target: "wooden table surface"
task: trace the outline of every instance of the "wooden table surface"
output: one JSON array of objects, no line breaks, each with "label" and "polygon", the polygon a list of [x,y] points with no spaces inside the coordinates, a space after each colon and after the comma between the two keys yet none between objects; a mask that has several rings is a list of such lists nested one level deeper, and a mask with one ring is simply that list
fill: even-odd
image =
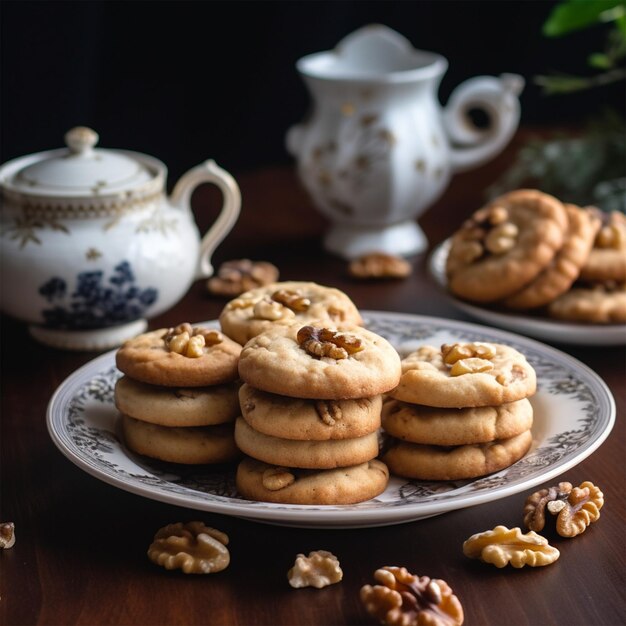
[{"label": "wooden table surface", "polygon": [[[17,542],[12,549],[0,552],[0,623],[11,626],[21,624],[374,624],[359,601],[359,589],[381,565],[402,565],[415,574],[446,579],[463,604],[466,624],[586,625],[626,623],[625,584],[625,362],[625,348],[557,346],[594,369],[608,384],[617,402],[617,424],[604,444],[583,462],[537,489],[566,479],[576,485],[588,479],[601,487],[607,500],[599,521],[576,539],[550,538],[561,551],[561,558],[550,567],[500,570],[463,557],[461,544],[469,535],[501,525],[521,526],[521,512],[527,492],[420,521],[391,526],[359,529],[304,529],[274,526],[172,506],[134,495],[100,481],[80,470],[57,450],[46,431],[45,409],[53,391],[71,372],[97,355],[59,351],[33,342],[23,324],[2,318],[1,521],[15,522]],[[215,256],[215,262],[244,257],[274,261],[284,279],[313,280],[345,290],[360,308],[468,319],[452,307],[425,274],[425,254],[413,259],[415,272],[407,280],[363,283],[347,277],[346,263],[323,252],[319,238],[325,225],[298,183],[292,167],[275,167],[236,175],[242,190],[243,208],[239,222]],[[169,523],[198,519],[230,536],[231,565],[216,575],[193,576],[165,570],[151,563],[145,554],[156,530]],[[510,161],[512,148],[496,162],[471,173],[457,176],[443,198],[420,221],[433,245],[442,240],[483,200],[484,189]],[[345,580],[322,590],[290,588],[285,577],[297,554],[318,549],[330,550],[340,558]],[[150,323],[151,328],[216,318],[225,302],[209,295],[203,282],[197,282],[178,305]],[[217,191],[203,187],[193,198],[200,225],[209,223],[220,201]]]}]

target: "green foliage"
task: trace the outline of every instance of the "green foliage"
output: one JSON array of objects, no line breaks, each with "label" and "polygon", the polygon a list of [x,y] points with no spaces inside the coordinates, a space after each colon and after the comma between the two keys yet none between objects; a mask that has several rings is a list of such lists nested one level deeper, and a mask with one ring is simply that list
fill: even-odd
[{"label": "green foliage", "polygon": [[624,0],[568,0],[557,5],[553,10],[543,26],[543,35],[550,37],[560,37],[575,31],[580,30],[601,22],[623,18],[626,13]]}]

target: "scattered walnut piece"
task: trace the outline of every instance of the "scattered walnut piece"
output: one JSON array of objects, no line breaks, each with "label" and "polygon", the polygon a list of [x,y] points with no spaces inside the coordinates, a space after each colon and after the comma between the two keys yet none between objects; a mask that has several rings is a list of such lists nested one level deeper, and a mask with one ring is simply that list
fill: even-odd
[{"label": "scattered walnut piece", "polygon": [[322,550],[310,552],[307,558],[304,554],[298,554],[293,567],[289,570],[287,575],[290,585],[295,588],[299,588],[312,586],[318,589],[342,581],[343,575],[338,559],[330,552]]},{"label": "scattered walnut piece", "polygon": [[585,531],[588,526],[598,520],[600,516],[600,510],[604,503],[604,496],[602,491],[591,482],[585,481],[578,487],[574,487],[568,482],[561,482],[557,486],[540,490],[532,494],[527,498],[524,509],[524,523],[532,530],[541,530],[545,524],[546,510],[551,514],[557,516],[556,523],[556,531],[560,536],[572,538]]},{"label": "scattered walnut piece", "polygon": [[520,568],[526,565],[533,567],[549,565],[557,560],[560,555],[559,551],[550,545],[546,539],[533,531],[523,534],[519,527],[509,529],[504,526],[500,525],[491,530],[475,534],[465,541],[463,545],[463,553],[470,558],[475,558],[494,565],[500,569],[510,563],[514,568]]},{"label": "scattered walnut piece", "polygon": [[224,262],[220,267],[216,275],[207,281],[207,287],[210,292],[216,295],[229,296],[237,296],[245,292],[277,281],[279,277],[279,271],[277,267],[268,262],[259,261],[255,262],[248,259],[238,259]]},{"label": "scattered walnut piece", "polygon": [[0,524],[0,549],[8,549],[12,547],[15,543],[15,527],[13,522],[4,522]]},{"label": "scattered walnut piece", "polygon": [[230,555],[226,546],[229,541],[227,534],[206,526],[200,521],[193,522],[169,524],[158,531],[147,553],[151,561],[168,569],[181,569],[185,573],[201,574],[218,572],[226,568],[230,561]]},{"label": "scattered walnut piece", "polygon": [[409,573],[405,568],[386,566],[375,571],[374,576],[379,585],[366,585],[361,588],[360,597],[367,611],[381,623],[391,626],[459,626],[464,622],[463,610],[460,602],[446,582],[440,579],[432,579],[427,576],[419,577]]},{"label": "scattered walnut piece", "polygon": [[198,327],[193,327],[188,323],[182,323],[175,327],[170,328],[163,337],[164,343],[168,350],[192,358],[197,358],[203,355],[205,346],[212,346],[223,342],[223,337],[219,331]]},{"label": "scattered walnut piece", "polygon": [[374,278],[404,278],[410,275],[412,271],[412,267],[410,263],[401,257],[384,253],[371,253],[362,256],[354,260],[349,264],[348,271],[353,277],[365,279]]},{"label": "scattered walnut piece", "polygon": [[324,357],[330,357],[338,360],[347,358],[351,355],[359,352],[364,349],[361,339],[352,335],[335,331],[325,328],[318,328],[308,325],[301,328],[297,334],[297,343],[308,353],[319,358]]},{"label": "scattered walnut piece", "polygon": [[272,467],[264,470],[262,477],[262,486],[271,491],[277,491],[286,487],[294,483],[295,482],[295,478],[294,474],[290,472],[290,470],[284,467]]}]

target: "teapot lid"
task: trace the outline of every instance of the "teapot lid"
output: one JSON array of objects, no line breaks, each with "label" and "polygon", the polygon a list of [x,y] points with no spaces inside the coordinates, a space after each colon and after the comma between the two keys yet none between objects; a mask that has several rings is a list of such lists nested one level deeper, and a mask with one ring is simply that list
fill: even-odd
[{"label": "teapot lid", "polygon": [[65,133],[66,148],[39,153],[23,159],[23,167],[11,168],[14,172],[1,182],[14,189],[28,194],[71,197],[116,194],[134,189],[154,179],[158,172],[150,170],[148,158],[141,159],[132,152],[95,148],[99,138],[95,131],[86,127],[76,127]]}]

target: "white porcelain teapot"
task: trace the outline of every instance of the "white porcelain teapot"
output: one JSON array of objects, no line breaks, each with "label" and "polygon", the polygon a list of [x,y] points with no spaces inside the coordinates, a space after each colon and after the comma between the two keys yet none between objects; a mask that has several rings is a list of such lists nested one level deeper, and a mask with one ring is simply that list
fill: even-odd
[{"label": "white porcelain teapot", "polygon": [[[287,134],[287,148],[297,158],[299,175],[318,208],[331,220],[332,226],[325,239],[326,249],[347,258],[375,251],[407,255],[425,250],[427,242],[415,219],[443,193],[453,173],[479,165],[498,154],[508,143],[518,126],[520,114],[518,96],[524,83],[520,76],[508,74],[499,78],[483,76],[470,79],[458,86],[443,111],[437,99],[437,89],[449,63],[441,55],[414,49],[406,38],[383,25],[371,25],[362,28],[344,38],[333,50],[309,55],[297,61],[297,68],[312,95],[312,112],[308,120],[291,128]],[[471,109],[483,109],[491,123],[484,129],[477,128],[470,119]]]},{"label": "white porcelain teapot", "polygon": [[[212,275],[211,254],[236,222],[241,205],[240,191],[234,179],[210,160],[183,175],[168,198],[165,192],[167,168],[159,160],[141,153],[95,148],[99,136],[89,128],[77,127],[65,134],[67,148],[37,153],[7,162],[0,169],[0,187],[3,205],[0,235],[1,307],[4,312],[30,324],[31,335],[44,343],[68,349],[102,349],[115,346],[147,328],[146,319],[165,311],[181,299],[195,279]],[[190,197],[194,187],[205,182],[215,183],[221,190],[225,199],[218,218],[201,240],[190,207]]]}]

